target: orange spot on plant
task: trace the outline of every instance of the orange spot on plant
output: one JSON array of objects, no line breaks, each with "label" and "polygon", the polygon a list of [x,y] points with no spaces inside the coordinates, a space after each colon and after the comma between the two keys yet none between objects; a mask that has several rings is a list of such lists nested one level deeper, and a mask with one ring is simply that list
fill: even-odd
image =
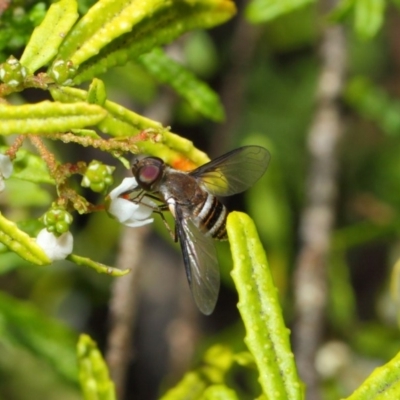
[{"label": "orange spot on plant", "polygon": [[196,168],[198,166],[188,159],[183,157],[179,157],[172,162],[171,166],[176,169],[178,170],[185,171],[190,171]]}]

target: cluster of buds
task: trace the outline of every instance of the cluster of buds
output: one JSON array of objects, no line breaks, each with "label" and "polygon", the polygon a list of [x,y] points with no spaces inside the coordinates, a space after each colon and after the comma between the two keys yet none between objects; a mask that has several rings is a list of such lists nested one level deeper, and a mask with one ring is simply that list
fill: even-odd
[{"label": "cluster of buds", "polygon": [[81,183],[82,187],[89,187],[92,191],[100,193],[105,191],[113,182],[112,174],[115,168],[111,166],[104,164],[94,159],[89,165],[86,170]]},{"label": "cluster of buds", "polygon": [[10,56],[7,61],[0,65],[0,80],[5,83],[12,87],[17,87],[22,84],[24,80],[27,75],[27,71],[25,67],[20,64],[19,60],[12,56]]},{"label": "cluster of buds", "polygon": [[36,239],[37,244],[43,249],[49,259],[53,261],[65,259],[68,255],[72,253],[73,245],[73,237],[69,229],[73,220],[72,215],[61,206],[53,205],[41,218],[45,226],[45,228],[40,231]]},{"label": "cluster of buds", "polygon": [[56,235],[60,235],[68,231],[73,220],[72,215],[61,206],[53,205],[41,218],[48,232],[52,232]]}]

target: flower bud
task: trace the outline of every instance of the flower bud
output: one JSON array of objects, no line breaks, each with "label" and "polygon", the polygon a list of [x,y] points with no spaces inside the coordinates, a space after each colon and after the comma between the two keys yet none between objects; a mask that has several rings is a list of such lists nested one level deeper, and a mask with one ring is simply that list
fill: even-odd
[{"label": "flower bud", "polygon": [[48,72],[49,76],[57,83],[61,85],[67,85],[72,83],[72,79],[75,75],[78,69],[73,65],[72,61],[65,61],[60,59],[55,61],[54,62]]},{"label": "flower bud", "polygon": [[12,56],[10,56],[5,63],[0,65],[0,80],[12,87],[17,87],[22,84],[27,74],[26,68],[20,64],[19,60]]},{"label": "flower bud", "polygon": [[83,177],[81,184],[84,187],[89,187],[95,192],[102,192],[108,188],[113,182],[112,174],[116,167],[109,166],[102,163],[94,159],[89,165]]},{"label": "flower bud", "polygon": [[42,220],[48,232],[52,232],[56,235],[60,235],[68,231],[73,220],[72,215],[63,208],[58,206],[54,206],[42,216]]}]

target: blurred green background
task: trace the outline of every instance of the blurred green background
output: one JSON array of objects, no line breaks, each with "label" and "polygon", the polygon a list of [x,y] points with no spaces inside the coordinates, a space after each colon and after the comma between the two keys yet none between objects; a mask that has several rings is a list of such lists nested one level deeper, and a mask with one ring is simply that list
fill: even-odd
[{"label": "blurred green background", "polygon": [[[315,107],[315,93],[319,70],[318,45],[327,20],[316,4],[307,5],[257,27],[244,20],[244,2],[238,1],[239,14],[230,22],[213,30],[191,32],[169,47],[169,51],[221,94],[227,113],[226,122],[211,122],[200,115],[169,88],[160,84],[137,64],[132,63],[112,70],[103,76],[109,98],[139,113],[154,116],[154,104],[161,104],[161,121],[213,157],[245,144],[258,144],[270,149],[272,160],[266,175],[247,194],[227,200],[228,208],[247,211],[256,222],[277,284],[288,325],[293,323],[292,273],[299,246],[298,224],[304,203],[309,159],[306,147],[307,136]],[[363,38],[353,30],[351,13],[341,22],[346,30],[348,61],[347,82],[341,105],[346,128],[339,149],[338,199],[335,206],[336,218],[329,257],[329,298],[323,344],[317,356],[317,369],[323,379],[324,399],[335,399],[350,394],[374,368],[394,356],[400,348],[398,314],[400,301],[399,274],[394,268],[400,252],[400,10],[390,2],[381,29],[371,38]],[[108,327],[108,305],[113,279],[67,262],[58,262],[49,267],[34,267],[0,247],[0,399],[21,400],[31,398],[66,400],[81,398],[76,377],[75,350],[78,333],[87,331],[104,350]],[[213,343],[224,343],[239,351],[244,350],[243,331],[236,308],[237,299],[230,278],[231,261],[227,243],[218,246],[223,284],[216,310],[210,318],[198,315],[188,291],[179,250],[173,245],[161,221],[157,220],[146,240],[146,258],[141,273],[139,308],[133,338],[133,359],[129,370],[126,399],[153,399],[179,379],[184,371],[194,365],[206,347]],[[75,252],[111,265],[115,264],[121,227],[104,213],[74,219]],[[48,7],[48,2],[14,1],[0,18],[0,63],[12,54],[18,58],[31,31]],[[10,219],[21,221],[40,216],[50,204],[53,194],[51,189],[11,180],[0,198],[0,208]],[[63,162],[96,159],[115,164],[113,160],[97,151],[70,145],[49,144]],[[256,377],[251,371],[240,371],[231,378],[243,399],[254,398],[258,392]],[[43,92],[28,90],[14,101],[38,101],[43,99]],[[93,2],[80,1],[80,11],[84,12]],[[125,175],[122,167],[118,165],[116,182]],[[28,231],[35,231],[35,226],[23,226]]]}]

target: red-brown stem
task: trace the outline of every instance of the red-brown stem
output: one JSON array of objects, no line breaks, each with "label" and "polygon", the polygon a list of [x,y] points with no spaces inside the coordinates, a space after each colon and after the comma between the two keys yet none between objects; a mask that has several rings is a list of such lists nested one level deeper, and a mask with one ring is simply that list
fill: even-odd
[{"label": "red-brown stem", "polygon": [[13,144],[9,147],[5,153],[6,154],[10,157],[11,161],[12,160],[16,157],[16,154],[19,149],[22,145],[24,140],[25,140],[26,136],[22,135],[18,135]]},{"label": "red-brown stem", "polygon": [[53,154],[50,152],[48,150],[39,136],[31,135],[28,136],[31,142],[37,149],[42,158],[45,162],[49,169],[49,171],[51,175],[56,181],[57,182],[58,181],[57,176],[58,169],[57,168],[57,162]]}]

